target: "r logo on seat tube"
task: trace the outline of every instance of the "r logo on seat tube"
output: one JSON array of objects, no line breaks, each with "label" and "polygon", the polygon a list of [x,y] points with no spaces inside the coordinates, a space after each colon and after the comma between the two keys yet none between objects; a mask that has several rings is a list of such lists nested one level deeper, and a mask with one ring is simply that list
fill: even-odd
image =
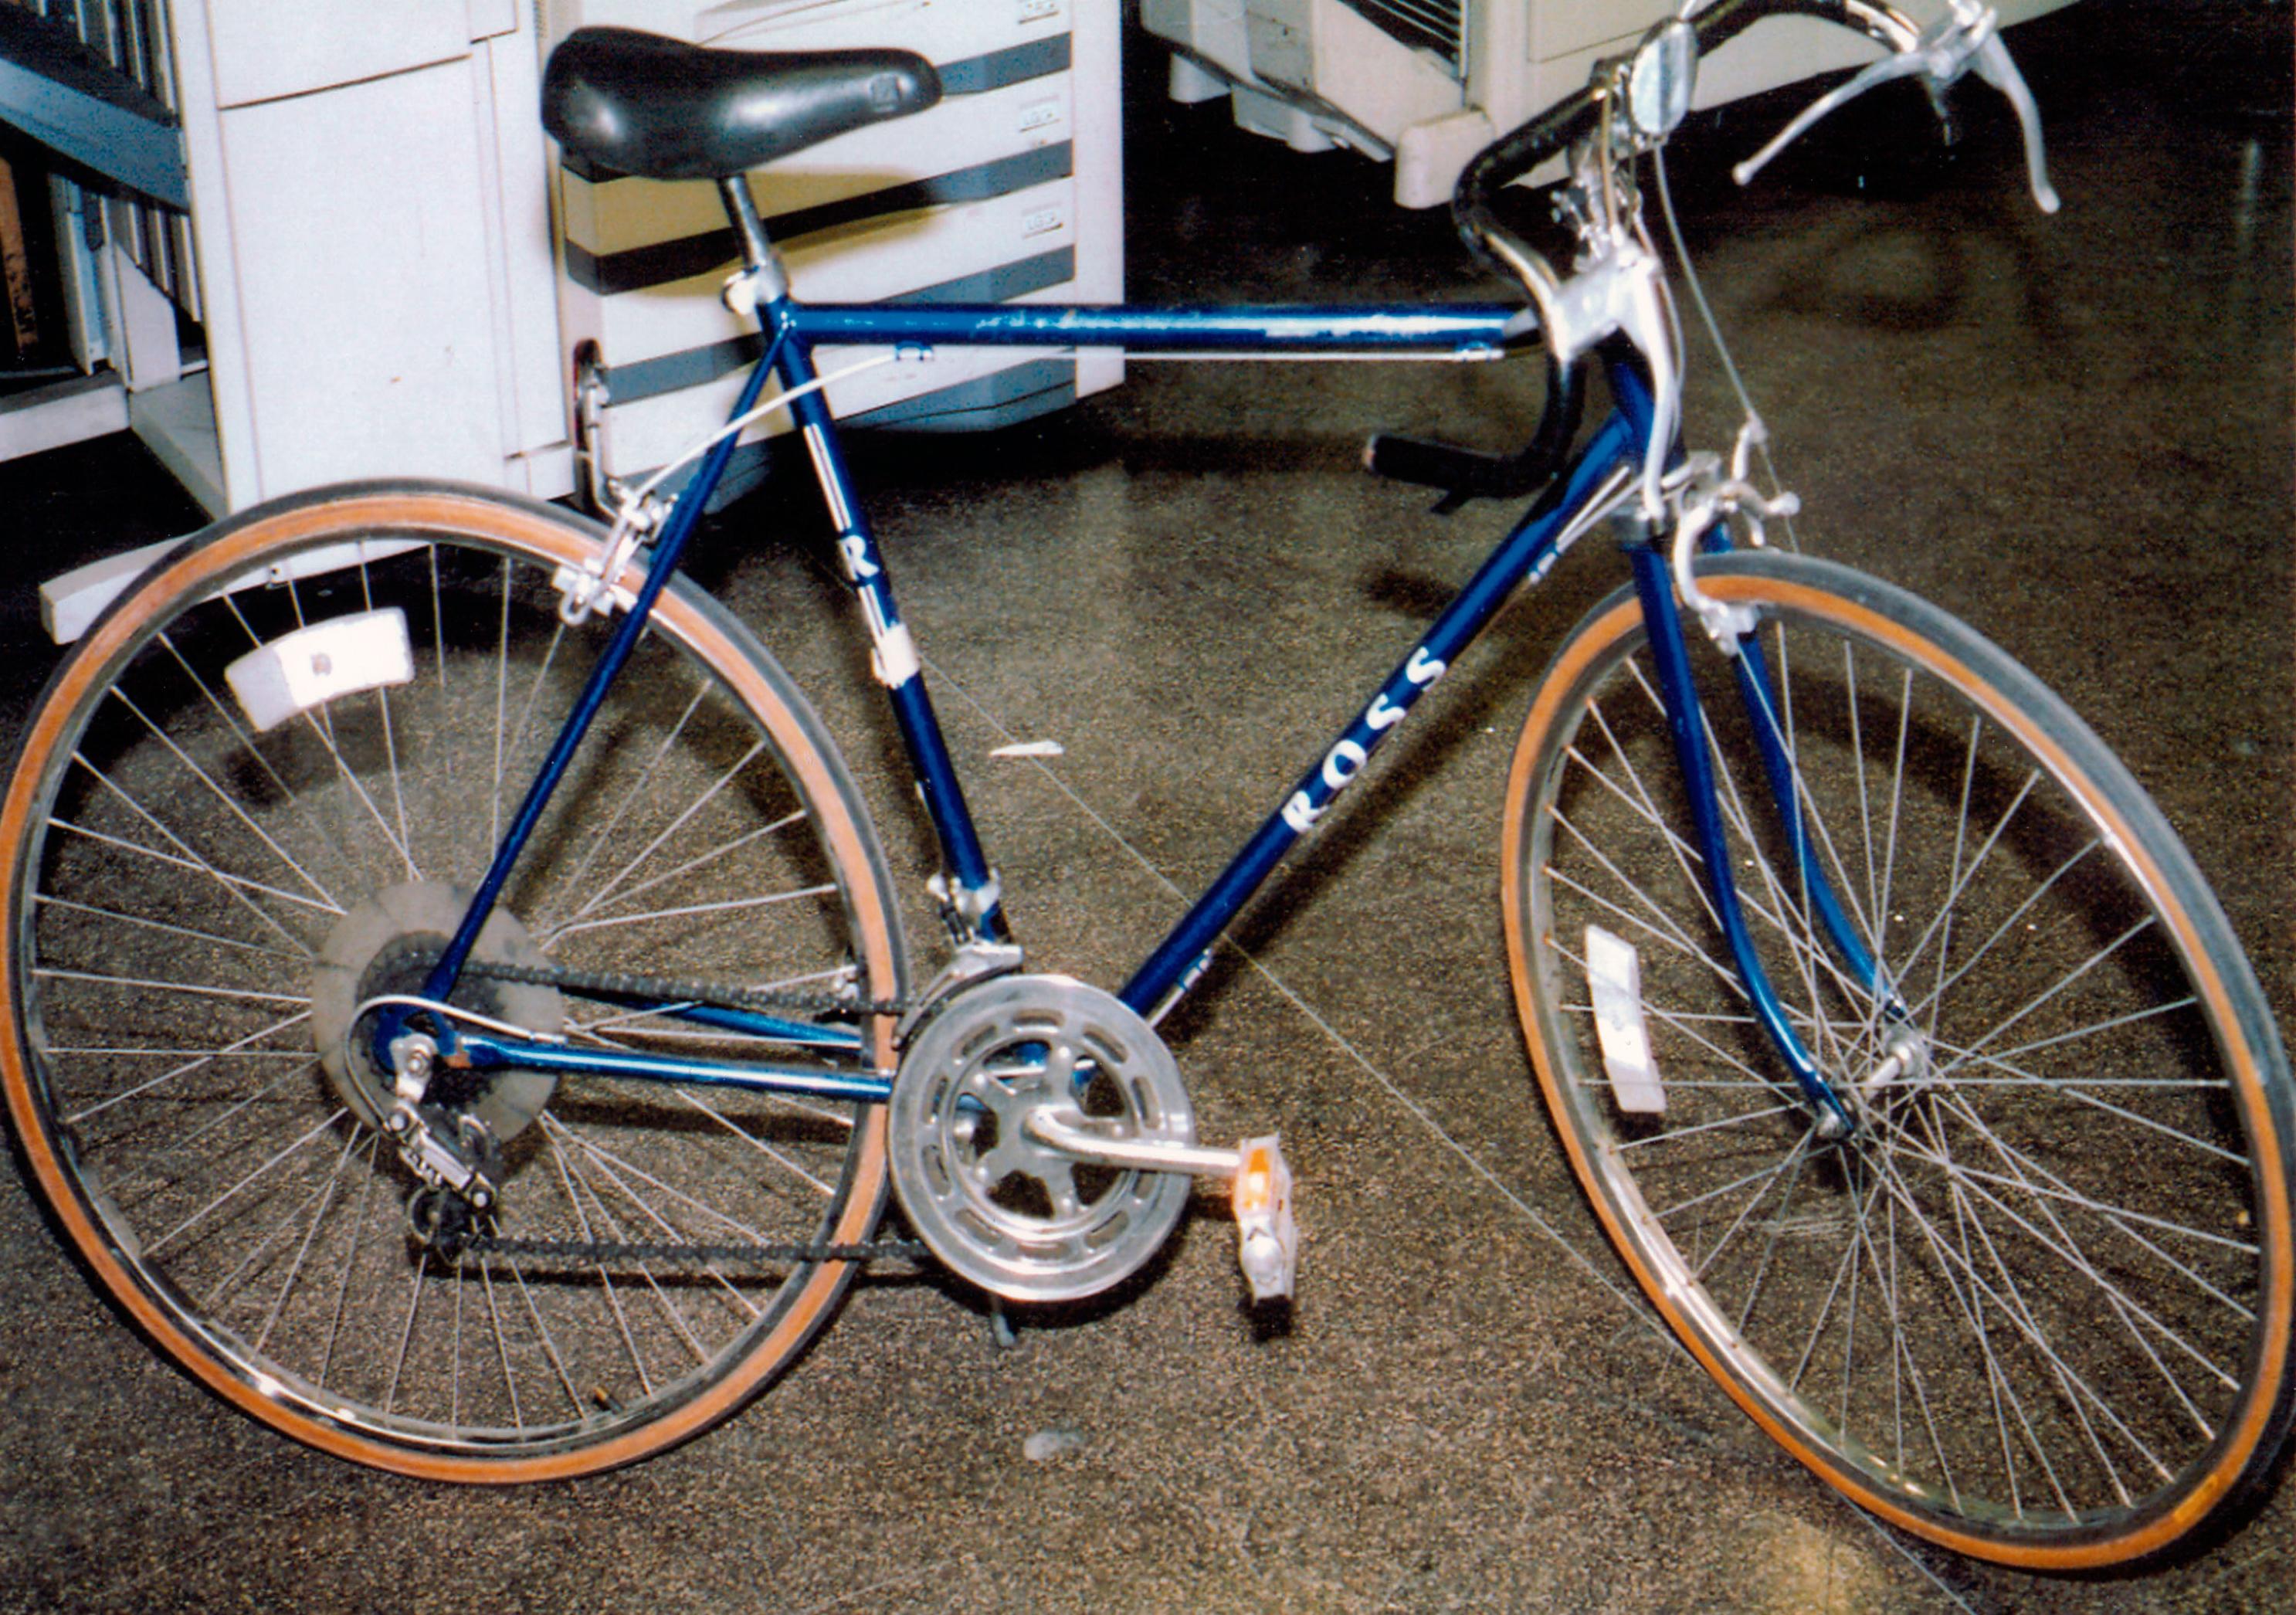
[{"label": "r logo on seat tube", "polygon": [[1447,662],[1431,655],[1424,644],[1415,649],[1401,673],[1401,682],[1382,689],[1347,734],[1335,742],[1324,758],[1316,775],[1294,791],[1281,809],[1281,818],[1295,833],[1305,834],[1324,813],[1341,791],[1357,776],[1382,734],[1400,724],[1414,701],[1447,671]]}]

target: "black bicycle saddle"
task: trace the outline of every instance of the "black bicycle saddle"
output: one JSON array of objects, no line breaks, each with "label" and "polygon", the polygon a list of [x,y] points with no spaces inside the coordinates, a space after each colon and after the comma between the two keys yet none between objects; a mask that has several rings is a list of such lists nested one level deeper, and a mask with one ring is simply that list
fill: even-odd
[{"label": "black bicycle saddle", "polygon": [[925,110],[939,102],[942,89],[931,62],[912,53],[896,50],[764,53],[710,49],[632,29],[596,26],[573,31],[551,53],[544,78],[542,108],[544,126],[566,151],[616,173],[655,179],[722,178],[850,130]]}]

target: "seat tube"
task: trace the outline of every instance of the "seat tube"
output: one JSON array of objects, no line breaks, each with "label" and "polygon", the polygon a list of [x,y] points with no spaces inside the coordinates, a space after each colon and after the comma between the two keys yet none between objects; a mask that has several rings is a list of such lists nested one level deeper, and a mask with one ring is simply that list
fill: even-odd
[{"label": "seat tube", "polygon": [[[824,391],[816,389],[797,397],[790,406],[834,528],[839,570],[859,603],[873,644],[873,669],[885,690],[941,849],[945,885],[936,892],[959,936],[990,941],[1006,939],[997,881],[987,860],[928,692],[912,635],[897,608],[887,570],[868,519],[855,496]],[[759,312],[769,331],[781,336],[775,366],[783,384],[795,391],[817,378],[808,342],[789,328],[795,309],[785,296]]]},{"label": "seat tube", "polygon": [[742,175],[719,180],[719,194],[734,228],[752,285],[757,316],[779,380],[798,396],[788,406],[809,455],[835,532],[839,568],[859,601],[873,642],[873,668],[887,693],[941,849],[944,873],[937,895],[953,928],[961,937],[998,941],[1006,938],[996,878],[988,864],[923,680],[913,638],[898,615],[883,562],[845,466],[824,389],[800,390],[817,379],[809,343],[795,328],[799,308]]}]

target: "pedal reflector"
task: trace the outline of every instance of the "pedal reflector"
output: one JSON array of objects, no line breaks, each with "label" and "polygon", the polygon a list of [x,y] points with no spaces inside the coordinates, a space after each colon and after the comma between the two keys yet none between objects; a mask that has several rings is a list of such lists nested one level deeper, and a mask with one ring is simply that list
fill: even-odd
[{"label": "pedal reflector", "polygon": [[1666,1094],[1658,1074],[1649,1040],[1641,990],[1638,953],[1628,942],[1591,923],[1586,928],[1586,965],[1599,1045],[1619,1109],[1632,1114],[1660,1114],[1666,1108]]},{"label": "pedal reflector", "polygon": [[226,668],[226,681],[245,714],[258,730],[267,731],[299,713],[347,694],[412,681],[414,670],[405,612],[394,607],[333,619],[289,633],[239,658]]},{"label": "pedal reflector", "polygon": [[1291,1296],[1296,1275],[1298,1235],[1292,1210],[1292,1179],[1275,1135],[1244,1140],[1238,1149],[1241,1164],[1234,1179],[1233,1203],[1238,1227],[1238,1260],[1256,1302]]}]

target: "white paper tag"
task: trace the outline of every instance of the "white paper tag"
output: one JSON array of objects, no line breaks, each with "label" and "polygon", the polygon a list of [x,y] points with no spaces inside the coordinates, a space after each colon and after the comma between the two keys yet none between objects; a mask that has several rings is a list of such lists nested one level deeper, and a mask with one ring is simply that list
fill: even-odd
[{"label": "white paper tag", "polygon": [[1630,943],[1591,923],[1586,930],[1586,963],[1598,1040],[1618,1107],[1629,1114],[1662,1114],[1667,1099],[1651,1050],[1642,998],[1638,955]]},{"label": "white paper tag", "polygon": [[303,711],[350,693],[412,681],[414,672],[405,612],[394,607],[330,619],[285,635],[238,659],[226,668],[226,681],[251,724],[266,732]]}]

